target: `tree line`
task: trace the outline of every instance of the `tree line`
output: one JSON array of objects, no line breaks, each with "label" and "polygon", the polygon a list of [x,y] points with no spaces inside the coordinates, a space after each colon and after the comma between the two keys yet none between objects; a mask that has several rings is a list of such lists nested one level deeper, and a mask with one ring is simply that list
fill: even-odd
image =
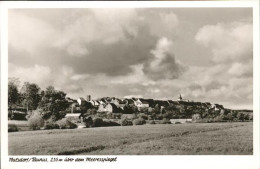
[{"label": "tree line", "polygon": [[29,114],[34,110],[38,109],[42,114],[43,118],[46,119],[53,118],[54,120],[58,120],[64,117],[67,114],[64,112],[69,106],[69,104],[65,97],[66,97],[66,93],[62,91],[56,90],[53,86],[49,86],[44,90],[41,89],[36,83],[24,82],[24,83],[20,89],[20,82],[18,78],[9,78],[8,81],[8,107],[9,111],[13,111],[11,110],[18,108],[16,107],[21,107],[25,108],[28,114]]}]

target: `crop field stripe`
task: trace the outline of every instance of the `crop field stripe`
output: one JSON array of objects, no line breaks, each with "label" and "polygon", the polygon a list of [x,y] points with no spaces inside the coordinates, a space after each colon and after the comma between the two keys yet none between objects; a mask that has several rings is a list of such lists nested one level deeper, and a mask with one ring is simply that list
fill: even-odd
[{"label": "crop field stripe", "polygon": [[[190,135],[190,134],[203,133],[215,131],[227,130],[233,128],[247,126],[245,125],[236,125],[232,126],[224,128],[217,128],[207,129],[199,131],[191,132],[193,131],[184,131],[180,133],[170,134],[161,135],[160,137],[154,137],[147,139],[143,139],[135,141],[131,141],[131,143],[129,143],[125,140],[123,140],[123,144],[125,145],[129,145],[133,144],[140,143],[148,141],[159,140],[167,138],[176,137],[183,137]],[[111,145],[109,146],[99,145],[97,146],[93,146],[85,148],[79,148],[81,149],[63,151],[56,154],[57,155],[75,155],[84,153],[88,153],[93,152],[99,150],[103,150],[107,148],[110,149],[120,146],[118,145]]]}]

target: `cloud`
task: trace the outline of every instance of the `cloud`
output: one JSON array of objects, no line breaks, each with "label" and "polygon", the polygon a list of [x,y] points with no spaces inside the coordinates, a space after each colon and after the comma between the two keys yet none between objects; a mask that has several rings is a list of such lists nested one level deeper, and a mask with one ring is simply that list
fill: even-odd
[{"label": "cloud", "polygon": [[52,71],[51,70],[49,67],[42,66],[37,64],[31,67],[26,67],[19,66],[12,64],[9,63],[8,68],[8,76],[11,77],[16,77],[22,80],[22,84],[27,81],[33,83],[42,84],[40,85],[47,86],[50,82],[52,83],[50,79]]},{"label": "cloud", "polygon": [[32,54],[36,52],[40,52],[37,50],[43,46],[44,46],[48,45],[52,43],[56,36],[56,32],[52,27],[52,26],[45,22],[39,19],[25,15],[19,13],[14,10],[10,10],[8,14],[9,15],[8,26],[8,41],[12,46],[14,48],[18,50],[23,50],[29,53],[28,55],[25,55],[25,57],[33,56]]},{"label": "cloud", "polygon": [[124,98],[143,98],[143,96],[141,95],[126,95],[128,96],[124,96]]},{"label": "cloud", "polygon": [[[163,36],[167,37],[171,39],[175,37],[179,22],[178,17],[171,11],[158,10],[156,13],[154,10],[129,8],[125,9],[105,9],[65,9],[61,10],[47,9],[35,10],[29,9],[9,10],[9,40],[10,62],[16,62],[16,60],[24,60],[28,57],[32,58],[30,62],[53,68],[58,64],[62,64],[73,68],[76,74],[96,74],[103,73],[112,76],[116,76],[129,74],[131,70],[131,66],[144,63],[149,58],[150,52],[157,43],[157,39]],[[172,60],[170,57],[166,59]]]},{"label": "cloud", "polygon": [[158,41],[155,49],[151,51],[151,57],[152,57],[149,62],[145,63],[144,66],[143,70],[146,75],[154,80],[165,79],[173,79],[177,78],[182,74],[185,69],[185,68],[180,62],[176,60],[175,56],[170,52],[170,49],[172,45],[171,41],[164,37],[159,40]]},{"label": "cloud", "polygon": [[[197,17],[208,13],[200,9],[193,18],[192,9],[162,9],[158,8],[146,9],[105,9],[98,9],[13,9],[9,10],[9,76],[19,77],[21,81],[28,81],[38,83],[43,90],[47,85],[53,85],[58,89],[65,91],[71,97],[75,98],[90,94],[94,98],[109,96],[121,97],[126,96],[131,96],[160,99],[171,99],[176,100],[180,92],[187,99],[199,101],[207,101],[231,105],[239,104],[252,105],[253,84],[252,79],[253,70],[252,51],[252,21],[244,20],[238,20],[242,15],[232,16],[229,11],[229,18],[222,19],[221,14],[216,15],[203,19]],[[223,11],[231,9],[220,9]]]},{"label": "cloud", "polygon": [[[193,76],[193,79],[197,79],[201,81],[197,81],[201,87],[201,91],[197,93],[204,93],[206,98],[210,100],[215,100],[215,102],[221,102],[229,104],[227,105],[246,104],[252,105],[252,99],[253,85],[252,81],[253,73],[253,60],[252,62],[253,55],[252,20],[244,20],[242,21],[236,21],[229,23],[219,23],[215,25],[206,25],[200,28],[196,34],[195,39],[198,43],[210,50],[212,54],[210,57],[214,66],[206,68],[199,68],[199,72],[196,73],[202,77]],[[186,93],[190,96],[203,97],[192,93],[191,89],[187,89]],[[193,71],[189,71],[190,75],[194,74]]]},{"label": "cloud", "polygon": [[252,77],[253,75],[253,64],[251,59],[248,64],[236,63],[238,62],[233,63],[229,70],[228,69],[228,73],[232,74],[230,75],[239,76],[243,76]]},{"label": "cloud", "polygon": [[253,56],[252,51],[252,42],[253,44],[252,36],[253,36],[252,32],[253,30],[252,23],[246,22],[234,22],[230,23],[219,23],[215,25],[208,25],[201,27],[194,38],[201,44],[211,49],[213,55],[212,60],[215,62],[224,62],[233,60],[244,61]]}]

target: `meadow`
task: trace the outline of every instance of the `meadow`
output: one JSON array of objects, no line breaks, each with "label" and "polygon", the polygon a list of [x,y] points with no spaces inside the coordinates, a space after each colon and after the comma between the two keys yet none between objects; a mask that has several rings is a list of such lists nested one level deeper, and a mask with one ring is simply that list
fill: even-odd
[{"label": "meadow", "polygon": [[196,123],[174,124],[159,124],[153,125],[149,124],[141,126],[125,126],[75,129],[26,131],[8,133],[8,147],[9,155],[83,155],[87,154],[98,155],[253,155],[253,122],[234,122],[232,123]]}]

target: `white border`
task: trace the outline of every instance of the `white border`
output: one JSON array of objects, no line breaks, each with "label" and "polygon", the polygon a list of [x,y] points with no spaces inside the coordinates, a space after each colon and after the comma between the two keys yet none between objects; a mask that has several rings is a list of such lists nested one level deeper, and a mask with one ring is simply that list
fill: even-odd
[{"label": "white border", "polygon": [[[223,1],[219,2],[193,1],[185,2],[187,1],[175,2],[177,1],[169,2],[149,2],[145,1],[133,2],[112,2],[114,1],[106,2],[97,1],[89,2],[29,2],[27,1],[23,2],[0,2],[1,22],[1,169],[32,168],[64,168],[104,168],[108,169],[121,168],[156,168],[156,169],[164,167],[171,168],[193,168],[206,169],[231,168],[246,169],[244,168],[256,169],[260,168],[259,161],[260,158],[259,153],[259,101],[259,85],[260,87],[259,78],[259,66],[260,61],[259,56],[259,1]],[[147,8],[149,7],[157,8],[158,7],[227,7],[253,7],[253,36],[254,45],[253,43],[254,51],[253,50],[254,58],[254,81],[253,79],[254,91],[254,136],[253,134],[254,142],[254,155],[242,156],[118,156],[118,162],[114,163],[52,163],[8,163],[8,149],[7,116],[7,107],[8,61],[8,27],[7,29],[8,22],[7,11],[11,8]],[[43,157],[51,157],[49,156],[40,156]],[[106,156],[97,156],[100,157],[108,157]]]}]

